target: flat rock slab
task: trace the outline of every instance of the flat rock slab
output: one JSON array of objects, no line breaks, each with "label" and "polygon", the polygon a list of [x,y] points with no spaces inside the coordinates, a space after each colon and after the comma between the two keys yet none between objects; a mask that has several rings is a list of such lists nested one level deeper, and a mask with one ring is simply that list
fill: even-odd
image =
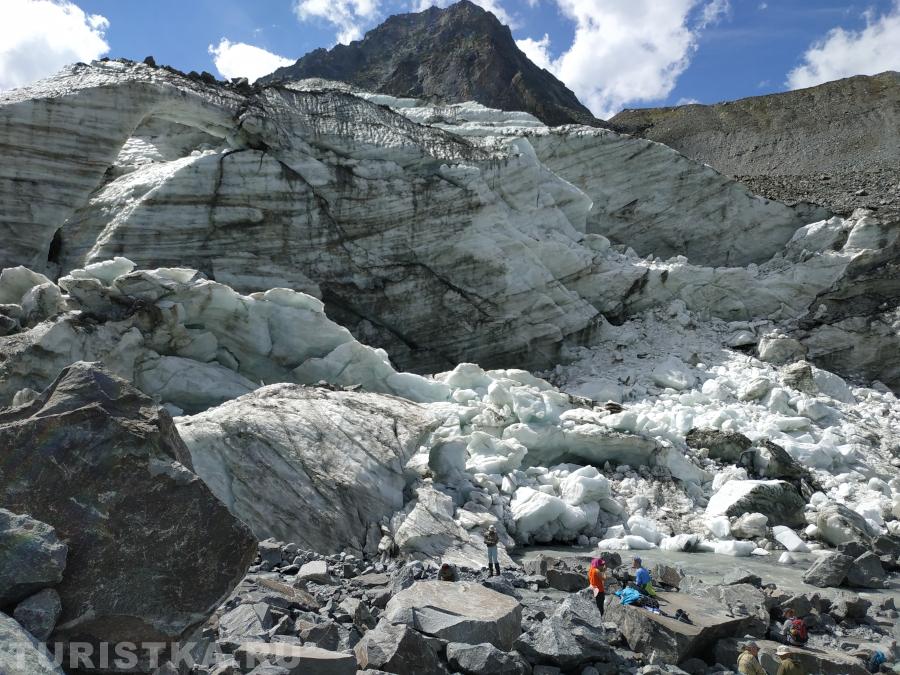
[{"label": "flat rock slab", "polygon": [[267,661],[283,668],[292,675],[355,675],[357,670],[357,661],[353,655],[311,647],[299,646],[283,643],[250,642],[240,645],[235,652],[235,659],[248,670]]},{"label": "flat rock slab", "polygon": [[[658,593],[662,614],[656,614],[644,608],[621,604],[616,596],[611,596],[607,599],[605,620],[617,624],[632,651],[649,654],[655,651],[662,662],[676,664],[696,655],[713,646],[717,640],[737,635],[743,635],[754,619],[748,616],[730,617],[723,606],[712,601],[683,593]],[[675,619],[674,615],[679,608],[687,612],[693,624],[688,624]]]},{"label": "flat rock slab", "polygon": [[406,624],[425,634],[451,641],[469,644],[489,643],[502,650],[509,651],[521,633],[522,607],[516,599],[489,589],[475,583],[460,582],[421,581],[394,596],[387,605],[384,615],[389,622]]},{"label": "flat rock slab", "polygon": [[[795,661],[800,665],[804,672],[825,675],[864,675],[868,672],[861,660],[843,652],[817,648],[806,647],[802,648],[790,648]],[[742,643],[736,639],[726,639],[718,642],[715,647],[715,655],[716,661],[730,667],[735,667]],[[775,674],[778,668],[779,659],[775,654],[776,650],[784,645],[773,641],[756,639],[755,641],[760,647],[759,661],[768,673]]]}]

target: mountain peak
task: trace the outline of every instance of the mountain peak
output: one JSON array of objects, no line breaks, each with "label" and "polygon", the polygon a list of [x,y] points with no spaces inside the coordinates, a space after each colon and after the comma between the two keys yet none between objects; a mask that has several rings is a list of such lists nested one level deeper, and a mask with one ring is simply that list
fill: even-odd
[{"label": "mountain peak", "polygon": [[566,86],[550,73],[534,64],[517,46],[509,28],[490,12],[467,0],[462,0],[446,8],[431,7],[421,12],[394,15],[366,33],[363,39],[327,50],[319,49],[261,79],[262,84],[313,78],[323,78],[343,81],[366,90],[403,97],[424,98],[450,103],[473,100],[489,107],[529,112],[550,125],[577,123],[596,125],[600,123]]}]

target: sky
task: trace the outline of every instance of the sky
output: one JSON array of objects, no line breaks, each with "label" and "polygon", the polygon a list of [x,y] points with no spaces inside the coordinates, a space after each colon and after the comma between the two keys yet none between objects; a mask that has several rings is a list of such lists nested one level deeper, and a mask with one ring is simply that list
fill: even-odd
[{"label": "sky", "polygon": [[[806,87],[842,77],[900,69],[900,0],[839,1],[833,0],[474,0],[509,25],[518,44],[535,62],[559,77],[598,117],[607,118],[623,108],[715,102]],[[260,77],[314,49],[355,40],[390,15],[450,4],[448,0],[137,0],[0,0],[0,90],[20,87],[50,75],[67,63],[109,56],[140,60],[147,56],[182,70],[207,70],[220,77]]]}]

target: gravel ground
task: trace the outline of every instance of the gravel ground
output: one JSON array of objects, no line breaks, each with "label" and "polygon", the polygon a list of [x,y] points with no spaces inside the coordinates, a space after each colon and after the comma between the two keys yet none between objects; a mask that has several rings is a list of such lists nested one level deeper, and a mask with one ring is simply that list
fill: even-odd
[{"label": "gravel ground", "polygon": [[776,200],[791,204],[801,201],[806,201],[825,206],[840,215],[848,215],[857,208],[868,208],[890,217],[900,217],[900,170],[885,170],[865,172],[855,172],[808,175],[775,175],[735,176],[735,178],[749,187],[754,193]]}]

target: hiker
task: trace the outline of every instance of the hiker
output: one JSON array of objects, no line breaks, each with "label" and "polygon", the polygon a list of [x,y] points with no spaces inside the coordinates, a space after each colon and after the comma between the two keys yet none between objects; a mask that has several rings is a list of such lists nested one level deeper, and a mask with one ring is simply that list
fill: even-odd
[{"label": "hiker", "polygon": [[484,541],[487,547],[489,572],[489,576],[500,575],[500,569],[498,555],[498,550],[499,536],[494,525],[491,525],[488,529],[484,536]]},{"label": "hiker", "polygon": [[804,620],[796,616],[796,611],[792,608],[787,608],[784,613],[784,621],[781,632],[780,639],[784,644],[802,646],[808,642],[808,632],[806,624]]},{"label": "hiker", "polygon": [[602,617],[604,613],[605,597],[605,581],[607,577],[607,570],[604,558],[594,558],[591,562],[588,575],[589,585],[593,591],[595,597],[596,605]]},{"label": "hiker", "polygon": [[807,675],[806,671],[792,658],[792,652],[785,646],[781,646],[776,651],[776,656],[779,657],[780,661],[776,675]]},{"label": "hiker", "polygon": [[651,582],[651,576],[648,570],[642,564],[642,559],[639,557],[634,557],[632,567],[635,571],[635,578],[634,587],[645,596],[657,596]]},{"label": "hiker", "polygon": [[455,582],[459,579],[455,568],[451,564],[444,562],[441,566],[438,574],[438,578],[440,581]]},{"label": "hiker", "polygon": [[743,647],[737,662],[738,673],[742,675],[768,675],[758,660],[759,648],[755,642],[748,642]]}]

